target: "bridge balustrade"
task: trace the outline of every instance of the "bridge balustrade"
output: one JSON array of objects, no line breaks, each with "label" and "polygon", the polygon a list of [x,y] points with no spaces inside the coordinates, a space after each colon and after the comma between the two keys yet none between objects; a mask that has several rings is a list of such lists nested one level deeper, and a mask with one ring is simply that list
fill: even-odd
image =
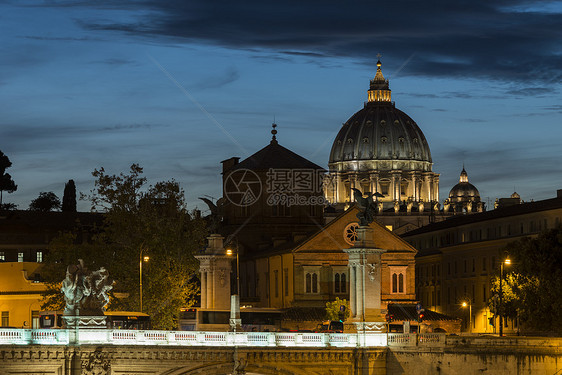
[{"label": "bridge balustrade", "polygon": [[278,332],[215,332],[193,331],[141,331],[131,330],[85,329],[74,330],[60,329],[0,329],[0,345],[19,345],[36,344],[51,345],[84,344],[139,345],[216,346],[269,347],[373,347],[396,346],[434,346],[445,345],[445,334],[439,333],[426,334],[374,333],[324,333]]}]

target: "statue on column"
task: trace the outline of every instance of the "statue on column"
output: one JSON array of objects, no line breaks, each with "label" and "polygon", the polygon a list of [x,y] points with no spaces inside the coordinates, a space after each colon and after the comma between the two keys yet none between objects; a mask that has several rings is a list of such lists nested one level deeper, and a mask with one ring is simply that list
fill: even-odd
[{"label": "statue on column", "polygon": [[207,218],[209,231],[211,233],[218,233],[220,227],[224,217],[224,204],[225,202],[223,198],[218,199],[216,204],[209,199],[202,197],[198,199],[200,199],[206,203],[210,211],[210,213]]},{"label": "statue on column", "polygon": [[356,188],[352,188],[354,200],[362,211],[357,214],[359,221],[360,226],[367,226],[374,221],[374,217],[376,212],[376,205],[375,201],[372,197],[383,197],[383,195],[377,192],[369,194],[367,197],[363,197],[363,193]]}]

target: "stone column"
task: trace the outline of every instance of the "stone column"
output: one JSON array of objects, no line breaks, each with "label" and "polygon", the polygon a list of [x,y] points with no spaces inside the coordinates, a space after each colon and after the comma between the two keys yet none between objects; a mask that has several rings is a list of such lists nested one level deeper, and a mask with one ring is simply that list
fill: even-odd
[{"label": "stone column", "polygon": [[356,296],[355,298],[356,292],[355,287],[356,273],[356,269],[354,264],[350,264],[349,271],[350,269],[350,281],[349,279],[350,285],[350,300],[351,316],[352,318],[356,316],[357,307],[354,303],[356,302]]},{"label": "stone column", "polygon": [[355,269],[355,275],[350,280],[350,290],[355,290],[355,293],[350,293],[350,301],[352,321],[356,324],[356,328],[362,330],[380,330],[384,329],[384,318],[381,313],[381,254],[386,250],[376,248],[373,241],[373,229],[367,226],[361,226],[357,229],[358,239],[352,248],[343,250],[349,255],[349,259],[350,275]]},{"label": "stone column", "polygon": [[207,270],[202,268],[201,273],[201,308],[207,308],[207,298],[206,293],[202,292],[207,290]]}]

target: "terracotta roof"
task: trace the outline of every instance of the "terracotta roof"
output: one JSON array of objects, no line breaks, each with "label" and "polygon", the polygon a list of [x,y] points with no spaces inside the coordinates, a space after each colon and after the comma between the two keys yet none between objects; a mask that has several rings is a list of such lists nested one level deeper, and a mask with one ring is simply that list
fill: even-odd
[{"label": "terracotta roof", "polygon": [[232,167],[231,170],[243,169],[256,170],[267,170],[271,168],[280,169],[307,169],[324,170],[323,168],[282,146],[278,144],[277,140],[272,140],[269,145],[263,148],[244,160]]}]

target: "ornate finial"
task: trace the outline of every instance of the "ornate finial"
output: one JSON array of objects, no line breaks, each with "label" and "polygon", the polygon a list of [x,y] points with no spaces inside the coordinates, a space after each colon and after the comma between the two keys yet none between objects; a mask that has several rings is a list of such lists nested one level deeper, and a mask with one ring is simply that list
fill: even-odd
[{"label": "ornate finial", "polygon": [[275,129],[277,126],[277,125],[274,121],[272,124],[272,128],[271,132],[272,136],[272,141],[270,142],[275,142],[275,143],[277,142],[276,139],[277,130]]},{"label": "ornate finial", "polygon": [[377,53],[376,57],[377,57],[379,61],[382,56],[380,53]]}]

